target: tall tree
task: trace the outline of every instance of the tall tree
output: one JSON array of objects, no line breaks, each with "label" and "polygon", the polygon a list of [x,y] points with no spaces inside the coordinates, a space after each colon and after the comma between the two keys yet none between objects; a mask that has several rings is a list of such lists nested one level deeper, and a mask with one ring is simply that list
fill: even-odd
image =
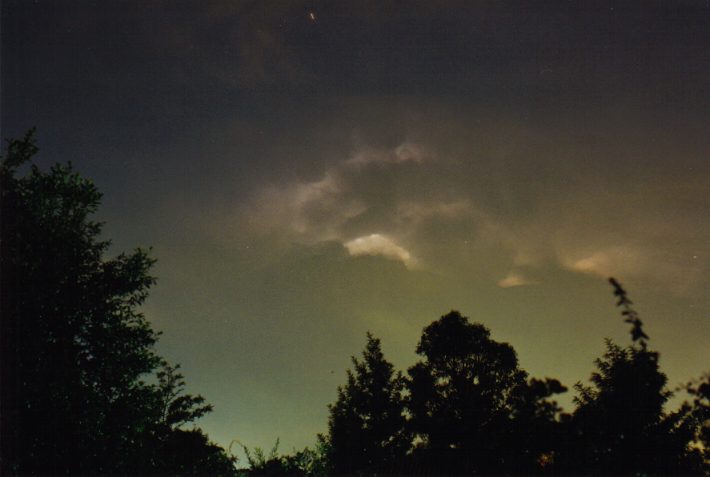
[{"label": "tall tree", "polygon": [[327,439],[330,464],[335,474],[361,474],[368,475],[394,471],[397,464],[402,461],[410,441],[405,429],[405,419],[403,413],[403,396],[404,383],[401,373],[395,372],[392,364],[385,359],[381,350],[380,340],[368,333],[366,346],[362,354],[362,360],[352,358],[354,371],[347,370],[347,384],[338,388],[338,397],[336,402],[330,406],[329,431]]},{"label": "tall tree", "polygon": [[[139,310],[155,280],[150,274],[153,259],[142,249],[105,260],[110,241],[100,239],[102,225],[90,219],[100,203],[101,194],[92,183],[73,172],[70,165],[56,165],[45,173],[32,163],[23,176],[17,172],[26,167],[37,150],[30,131],[23,139],[11,141],[0,166],[1,218],[0,263],[2,382],[0,418],[2,426],[2,469],[3,473],[86,474],[152,470],[157,462],[153,444],[146,444],[159,422],[162,388],[141,380],[163,363],[153,348],[158,336]],[[179,402],[179,409],[199,412],[201,402],[188,399]]]},{"label": "tall tree", "polygon": [[527,374],[519,368],[516,353],[510,345],[492,340],[488,329],[481,324],[472,323],[458,312],[452,311],[425,328],[416,352],[424,358],[409,369],[409,397],[407,406],[411,417],[411,426],[421,442],[415,452],[417,463],[427,472],[440,472],[446,474],[532,472],[538,470],[538,460],[553,448],[551,435],[560,411],[556,403],[547,398],[566,389],[556,380],[526,380]]},{"label": "tall tree", "polygon": [[525,383],[525,373],[519,369],[516,354],[510,345],[492,340],[488,329],[481,324],[471,323],[458,312],[452,311],[425,328],[416,350],[424,359],[409,369],[409,399],[408,406],[413,426],[422,442],[419,452],[424,466],[446,473],[495,472],[504,467],[502,448],[508,428],[508,418],[511,412],[510,401],[514,390]]},{"label": "tall tree", "polygon": [[631,345],[623,348],[607,339],[604,356],[595,361],[597,370],[592,374],[590,387],[577,383],[576,409],[569,424],[568,437],[559,452],[556,467],[562,472],[581,473],[628,474],[647,473],[691,473],[699,470],[698,454],[689,447],[694,431],[683,413],[666,413],[664,406],[673,393],[666,388],[667,378],[659,369],[659,354],[648,349],[648,337],[642,328],[642,323],[627,296],[626,292],[616,280],[610,279],[625,321],[631,325]]}]

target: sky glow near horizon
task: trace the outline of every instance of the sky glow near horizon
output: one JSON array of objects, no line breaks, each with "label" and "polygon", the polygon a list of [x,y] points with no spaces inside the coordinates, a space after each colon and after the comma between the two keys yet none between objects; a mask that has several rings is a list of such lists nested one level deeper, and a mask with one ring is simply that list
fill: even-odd
[{"label": "sky glow near horizon", "polygon": [[17,137],[36,125],[41,166],[69,160],[105,194],[99,214],[115,252],[152,245],[158,281],[144,309],[155,328],[164,331],[157,349],[184,370],[190,392],[204,395],[216,410],[197,423],[224,447],[234,440],[269,449],[279,436],[283,452],[315,443],[315,434],[327,431],[327,404],[333,402],[352,356],[361,353],[368,330],[381,339],[385,355],[402,371],[416,362],[414,350],[423,327],[453,308],[490,328],[494,339],[511,343],[531,376],[558,378],[569,387],[588,378],[608,336],[623,345],[629,338],[605,278],[613,275],[626,287],[640,314],[672,387],[707,370],[710,335],[710,100],[710,11],[705,2],[534,2],[442,2],[339,2],[106,2],[102,7],[80,0],[68,3],[3,1],[2,137]]}]

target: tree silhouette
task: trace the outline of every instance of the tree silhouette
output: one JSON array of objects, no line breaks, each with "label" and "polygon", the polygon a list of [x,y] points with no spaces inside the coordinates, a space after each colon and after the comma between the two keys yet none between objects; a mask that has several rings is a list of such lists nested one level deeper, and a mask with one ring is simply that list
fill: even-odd
[{"label": "tree silhouette", "polygon": [[183,429],[182,426],[195,420],[212,411],[212,406],[205,403],[205,399],[199,395],[195,396],[184,393],[185,380],[179,371],[181,365],[171,365],[164,361],[156,374],[159,383],[155,386],[154,401],[150,406],[155,415],[145,433],[144,445],[149,461],[146,465],[135,467],[132,473],[144,473],[148,469],[162,473],[196,475],[230,475],[234,473],[235,458],[227,455],[222,448],[212,443],[200,429]]},{"label": "tree silhouette", "polygon": [[159,421],[164,427],[171,429],[177,429],[182,425],[195,420],[212,411],[213,407],[209,404],[205,404],[205,398],[199,395],[195,396],[184,394],[185,381],[182,374],[178,372],[180,365],[171,365],[166,362],[162,362],[162,368],[156,374],[159,381],[158,385],[161,415]]},{"label": "tree silhouette", "polygon": [[508,433],[508,441],[504,448],[507,452],[505,468],[507,472],[514,473],[531,474],[545,472],[551,468],[554,462],[555,452],[564,438],[564,429],[563,422],[569,417],[555,401],[551,399],[554,395],[566,392],[567,388],[556,379],[547,378],[543,379],[531,378],[526,382],[516,387],[512,394],[511,405],[512,411],[509,424],[511,429]]},{"label": "tree silhouette", "polygon": [[614,290],[614,295],[618,297],[617,306],[622,307],[622,314],[625,318],[624,322],[631,324],[632,327],[630,331],[633,343],[638,343],[641,349],[645,350],[647,347],[647,342],[649,338],[642,329],[643,324],[634,308],[632,308],[633,302],[629,299],[625,290],[617,280],[612,277],[608,279]]},{"label": "tree silhouette", "polygon": [[706,475],[710,474],[710,373],[706,373],[701,377],[688,383],[684,388],[692,398],[690,402],[686,401],[678,412],[680,424],[690,430],[690,439],[696,452],[699,461],[698,466],[702,471]]},{"label": "tree silhouette", "polygon": [[697,455],[688,445],[693,432],[682,413],[665,413],[664,406],[672,394],[666,387],[667,379],[658,367],[659,353],[647,350],[648,336],[642,331],[642,324],[620,284],[615,279],[610,279],[626,322],[632,324],[631,334],[632,344],[624,349],[607,339],[604,356],[595,361],[597,369],[591,376],[591,386],[577,385],[576,409],[569,424],[568,438],[560,451],[557,467],[559,471],[575,473],[633,474],[642,473],[691,473],[699,470]]},{"label": "tree silhouette", "polygon": [[425,328],[416,350],[424,359],[409,369],[409,400],[407,406],[411,415],[411,424],[421,441],[418,451],[420,465],[430,472],[435,471],[448,474],[502,472],[509,467],[506,458],[510,453],[510,419],[513,412],[513,401],[516,390],[525,385],[526,374],[519,369],[516,354],[510,345],[492,340],[488,329],[481,324],[471,323],[458,312],[453,311]]},{"label": "tree silhouette", "polygon": [[386,361],[381,350],[380,340],[368,333],[366,346],[361,359],[352,358],[354,371],[347,370],[347,384],[338,388],[338,397],[336,402],[330,406],[329,431],[327,438],[330,464],[335,474],[356,474],[371,475],[384,472],[393,472],[396,464],[401,462],[409,445],[409,438],[405,431],[405,419],[403,413],[403,396],[404,382],[400,372],[395,373],[393,365]]},{"label": "tree silhouette", "polygon": [[[100,239],[102,224],[90,220],[102,197],[94,185],[73,172],[70,165],[54,165],[46,174],[32,163],[24,176],[18,176],[18,169],[25,167],[37,151],[31,131],[23,139],[10,141],[0,169],[1,202],[0,279],[2,322],[2,409],[2,473],[41,474],[83,474],[160,471],[155,440],[161,417],[187,421],[207,411],[200,398],[174,396],[166,401],[163,391],[180,389],[180,379],[151,386],[142,380],[164,362],[152,349],[158,336],[138,310],[155,281],[149,272],[154,261],[144,249],[105,260],[110,241]],[[161,415],[161,406],[168,402],[169,412]]]},{"label": "tree silhouette", "polygon": [[326,443],[320,435],[316,449],[306,447],[300,451],[296,451],[292,454],[278,456],[279,438],[268,455],[259,446],[251,450],[242,444],[249,466],[248,470],[240,471],[240,475],[281,476],[324,477],[329,474],[326,451]]},{"label": "tree silhouette", "polygon": [[158,449],[158,458],[154,461],[159,464],[148,470],[130,471],[130,474],[143,475],[147,473],[166,475],[198,475],[221,476],[231,476],[236,474],[234,467],[236,459],[226,454],[223,448],[211,442],[206,434],[198,428],[188,429],[174,429],[160,443]]},{"label": "tree silhouette", "polygon": [[249,466],[248,475],[272,476],[281,475],[293,475],[293,473],[288,471],[282,459],[278,454],[278,448],[281,440],[277,438],[275,443],[270,452],[266,454],[261,447],[256,447],[251,451],[247,446],[242,445]]}]

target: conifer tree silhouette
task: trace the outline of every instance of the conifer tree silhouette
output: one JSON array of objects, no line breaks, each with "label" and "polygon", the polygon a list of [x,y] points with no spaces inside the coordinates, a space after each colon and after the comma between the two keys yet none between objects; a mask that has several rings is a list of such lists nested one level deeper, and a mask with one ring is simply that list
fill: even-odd
[{"label": "conifer tree silhouette", "polygon": [[329,459],[333,473],[350,475],[354,474],[369,475],[385,472],[393,472],[397,464],[401,462],[409,446],[410,439],[405,429],[405,418],[403,414],[403,399],[404,381],[400,372],[395,372],[393,365],[386,360],[382,352],[380,340],[368,332],[366,346],[360,359],[353,357],[353,371],[347,370],[347,383],[339,388],[337,401],[329,407],[330,413],[327,438]]}]

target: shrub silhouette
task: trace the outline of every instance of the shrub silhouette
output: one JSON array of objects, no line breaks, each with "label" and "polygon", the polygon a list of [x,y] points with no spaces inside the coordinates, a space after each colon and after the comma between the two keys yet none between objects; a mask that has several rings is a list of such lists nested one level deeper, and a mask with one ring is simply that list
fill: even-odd
[{"label": "shrub silhouette", "polygon": [[239,472],[239,475],[282,476],[323,477],[329,474],[327,466],[326,444],[320,435],[317,447],[313,449],[306,447],[302,450],[286,455],[278,456],[279,438],[275,443],[268,455],[261,448],[257,447],[252,450],[245,446],[241,446],[245,452],[249,468]]}]

